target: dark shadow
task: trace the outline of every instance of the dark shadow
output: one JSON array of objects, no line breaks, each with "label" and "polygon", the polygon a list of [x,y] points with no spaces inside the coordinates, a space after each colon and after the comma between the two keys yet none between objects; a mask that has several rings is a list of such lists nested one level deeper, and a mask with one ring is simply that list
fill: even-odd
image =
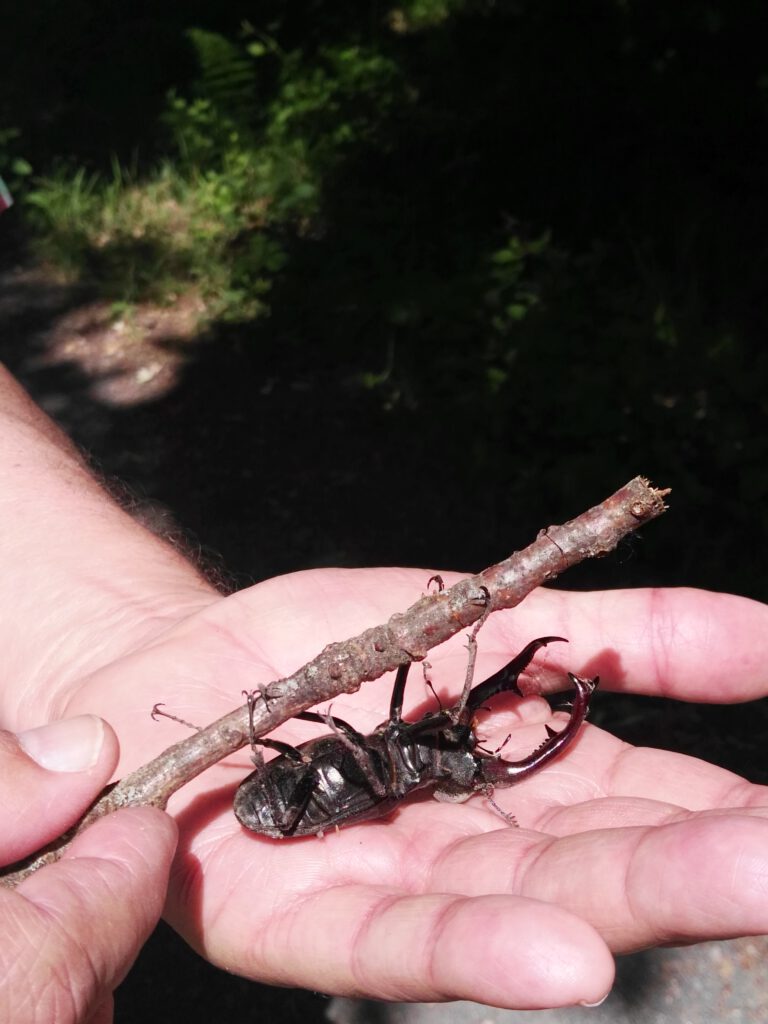
[{"label": "dark shadow", "polygon": [[235,977],[210,965],[189,948],[183,940],[162,922],[143,948],[129,977],[117,991],[115,1002],[115,1022],[129,1024],[139,1021],[183,1020],[191,1022],[221,1021],[230,1022],[261,1018],[281,1024],[320,1024],[325,1021],[327,997],[302,990],[275,988]]}]

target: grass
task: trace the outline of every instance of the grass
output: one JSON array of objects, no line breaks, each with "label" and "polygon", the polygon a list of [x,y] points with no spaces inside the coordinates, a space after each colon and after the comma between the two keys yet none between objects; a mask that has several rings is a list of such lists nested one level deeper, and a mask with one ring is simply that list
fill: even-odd
[{"label": "grass", "polygon": [[264,311],[264,297],[270,286],[270,276],[282,266],[282,250],[269,236],[268,203],[249,182],[231,176],[226,168],[219,173],[184,170],[167,161],[143,179],[114,162],[109,177],[63,166],[47,177],[37,180],[25,199],[35,229],[37,254],[69,279],[95,282],[106,297],[116,302],[168,301],[192,286],[199,290],[214,315],[236,312],[239,317],[253,317]]}]

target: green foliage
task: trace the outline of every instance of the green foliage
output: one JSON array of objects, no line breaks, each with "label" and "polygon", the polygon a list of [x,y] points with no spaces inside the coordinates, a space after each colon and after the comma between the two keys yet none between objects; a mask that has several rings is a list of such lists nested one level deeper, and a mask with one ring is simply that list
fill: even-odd
[{"label": "green foliage", "polygon": [[92,245],[91,228],[97,223],[104,201],[100,178],[95,174],[90,174],[83,168],[71,169],[61,166],[46,177],[38,179],[24,197],[31,214],[31,222],[38,231],[40,250],[67,274],[77,275],[86,263]]},{"label": "green foliage", "polygon": [[210,168],[221,162],[232,149],[238,146],[241,130],[233,120],[221,111],[214,101],[206,97],[190,99],[177,95],[175,89],[168,93],[166,108],[161,119],[172,136],[177,156],[176,161],[180,171],[190,173],[200,168]]},{"label": "green foliage", "polygon": [[33,170],[32,166],[18,151],[21,134],[19,130],[15,128],[0,129],[0,175],[5,181],[11,192],[15,195],[21,194]]},{"label": "green foliage", "polygon": [[281,72],[279,89],[270,109],[267,137],[275,143],[286,143],[290,140],[304,139],[309,148],[320,154],[318,159],[333,162],[342,147],[375,140],[377,132],[397,102],[402,100],[399,69],[393,61],[380,53],[358,46],[344,47],[323,47],[312,62],[308,63],[300,51],[286,56]]},{"label": "green foliage", "polygon": [[245,229],[263,221],[258,202],[250,201],[254,168],[233,159],[225,162],[222,172],[183,177],[167,162],[148,180],[134,179],[117,165],[110,179],[64,169],[42,181],[26,198],[39,229],[39,248],[44,257],[72,275],[85,274],[101,283],[105,293],[117,301],[162,300],[181,287],[197,286],[221,310],[236,310],[240,316],[254,316],[263,311],[263,297],[268,290],[268,279],[282,268],[285,257],[281,247],[261,231]]},{"label": "green foliage", "polygon": [[[760,549],[768,540],[768,524],[753,517],[768,488],[764,442],[768,369],[764,354],[768,163],[754,144],[765,122],[764,6],[749,0],[737,12],[716,3],[701,9],[652,3],[567,4],[562,0],[402,0],[391,6],[270,2],[258,8],[264,28],[244,24],[239,36],[220,34],[212,26],[236,25],[250,10],[233,5],[185,34],[199,69],[191,82],[178,73],[161,116],[165,149],[153,167],[101,171],[57,168],[37,183],[30,200],[47,249],[62,263],[99,280],[112,299],[123,302],[192,285],[207,295],[211,314],[242,320],[272,314],[268,325],[248,325],[249,339],[277,337],[298,365],[345,366],[344,387],[404,432],[403,446],[432,462],[450,422],[450,464],[458,485],[486,495],[488,519],[545,518],[642,469],[704,506],[720,481],[722,515]],[[706,585],[730,564],[719,529],[705,541],[677,538],[668,553],[681,574]]]},{"label": "green foliage", "polygon": [[247,124],[253,107],[256,87],[256,75],[253,60],[242,48],[219,34],[198,28],[191,28],[186,34],[195,50],[200,76],[196,88],[228,119]]},{"label": "green foliage", "polygon": [[[173,141],[176,156],[142,178],[113,162],[111,178],[63,167],[38,180],[28,198],[44,256],[72,274],[79,271],[98,281],[113,299],[129,301],[172,293],[192,283],[208,298],[212,313],[232,319],[250,318],[265,310],[264,297],[288,260],[287,237],[309,233],[319,211],[325,176],[356,146],[375,145],[376,133],[401,95],[400,75],[393,60],[359,46],[325,47],[309,59],[301,50],[287,53],[261,42],[240,46],[215,33],[193,28],[187,32],[201,71],[190,98],[170,90],[162,120]],[[272,58],[274,85],[270,102],[260,109],[256,103],[258,61]]]},{"label": "green foliage", "polygon": [[546,255],[551,243],[551,233],[547,231],[536,240],[526,241],[517,235],[510,236],[505,245],[491,254],[489,279],[491,287],[488,294],[488,302],[495,310],[492,321],[493,328],[500,335],[508,335],[540,301],[536,281],[528,272],[532,258]]},{"label": "green foliage", "polygon": [[391,26],[397,31],[407,32],[428,29],[439,25],[446,21],[451,15],[462,11],[467,5],[467,0],[405,0],[400,5],[391,11],[389,16]]}]

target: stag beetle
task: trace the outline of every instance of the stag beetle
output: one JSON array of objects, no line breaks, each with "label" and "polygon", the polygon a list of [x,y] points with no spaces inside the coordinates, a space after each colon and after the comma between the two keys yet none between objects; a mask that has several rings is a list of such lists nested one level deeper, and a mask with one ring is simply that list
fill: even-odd
[{"label": "stag beetle", "polygon": [[[323,834],[324,830],[388,815],[410,792],[433,785],[437,799],[461,801],[479,791],[491,798],[494,787],[510,786],[533,774],[558,755],[575,738],[588,710],[590,698],[598,681],[568,675],[574,688],[569,721],[560,732],[547,727],[547,739],[527,757],[511,763],[480,747],[474,729],[474,713],[497,694],[508,691],[521,694],[516,681],[540,647],[565,638],[548,636],[531,641],[506,667],[467,692],[456,706],[429,713],[416,722],[404,721],[401,714],[409,663],[399,668],[392,692],[389,718],[366,736],[340,718],[306,711],[294,716],[301,720],[326,724],[333,732],[294,747],[280,741],[254,738],[253,711],[258,692],[247,695],[251,717],[251,742],[256,770],[239,785],[233,806],[239,822],[248,829],[274,839]],[[265,764],[255,744],[279,751],[279,756]]]}]

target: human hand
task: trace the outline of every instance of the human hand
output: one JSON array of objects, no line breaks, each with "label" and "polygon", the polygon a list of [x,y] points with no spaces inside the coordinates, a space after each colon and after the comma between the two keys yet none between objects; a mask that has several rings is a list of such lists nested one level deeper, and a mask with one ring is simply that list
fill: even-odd
[{"label": "human hand", "polygon": [[[631,748],[589,724],[563,758],[514,789],[497,791],[497,802],[515,814],[521,828],[510,828],[478,797],[458,806],[423,800],[410,801],[389,820],[366,823],[317,839],[273,841],[243,831],[231,814],[232,791],[249,769],[246,751],[229,759],[186,787],[171,803],[182,832],[167,909],[171,921],[210,961],[262,981],[386,999],[436,1000],[465,998],[508,1007],[531,1008],[600,1000],[614,977],[611,952],[768,931],[768,898],[762,882],[768,863],[767,791],[714,766],[678,754]],[[56,715],[88,710],[107,716],[118,726],[125,755],[122,771],[130,770],[178,738],[178,725],[149,723],[147,710],[160,699],[183,718],[205,724],[240,702],[240,691],[288,674],[330,642],[355,634],[412,603],[424,589],[429,572],[412,570],[320,571],[283,577],[209,604],[146,644],[59,692],[51,707]],[[742,701],[765,693],[768,608],[743,599],[690,590],[575,594],[537,590],[516,610],[493,614],[479,635],[478,681],[494,671],[536,635],[557,634],[571,638],[569,648],[552,645],[536,661],[581,675],[602,674],[604,686],[696,700]],[[543,700],[531,698],[489,720],[495,733],[517,724],[505,757],[522,756],[541,742],[549,712]],[[387,716],[390,679],[334,701],[334,712],[367,732]],[[458,693],[467,656],[459,637],[429,654],[438,691]],[[291,721],[276,734],[295,743],[323,730]],[[424,705],[424,691],[411,683],[405,710]]]},{"label": "human hand", "polygon": [[[150,807],[122,811],[99,822],[74,841],[62,860],[37,872],[13,890],[0,888],[0,1021],[21,1024],[28,1021],[82,1022],[104,1024],[112,1020],[112,991],[122,980],[161,913],[176,839],[176,828],[170,817]],[[58,722],[17,736],[0,731],[0,864],[12,863],[60,835],[81,816],[110,777],[118,758],[117,740],[110,726],[91,715]]]}]

